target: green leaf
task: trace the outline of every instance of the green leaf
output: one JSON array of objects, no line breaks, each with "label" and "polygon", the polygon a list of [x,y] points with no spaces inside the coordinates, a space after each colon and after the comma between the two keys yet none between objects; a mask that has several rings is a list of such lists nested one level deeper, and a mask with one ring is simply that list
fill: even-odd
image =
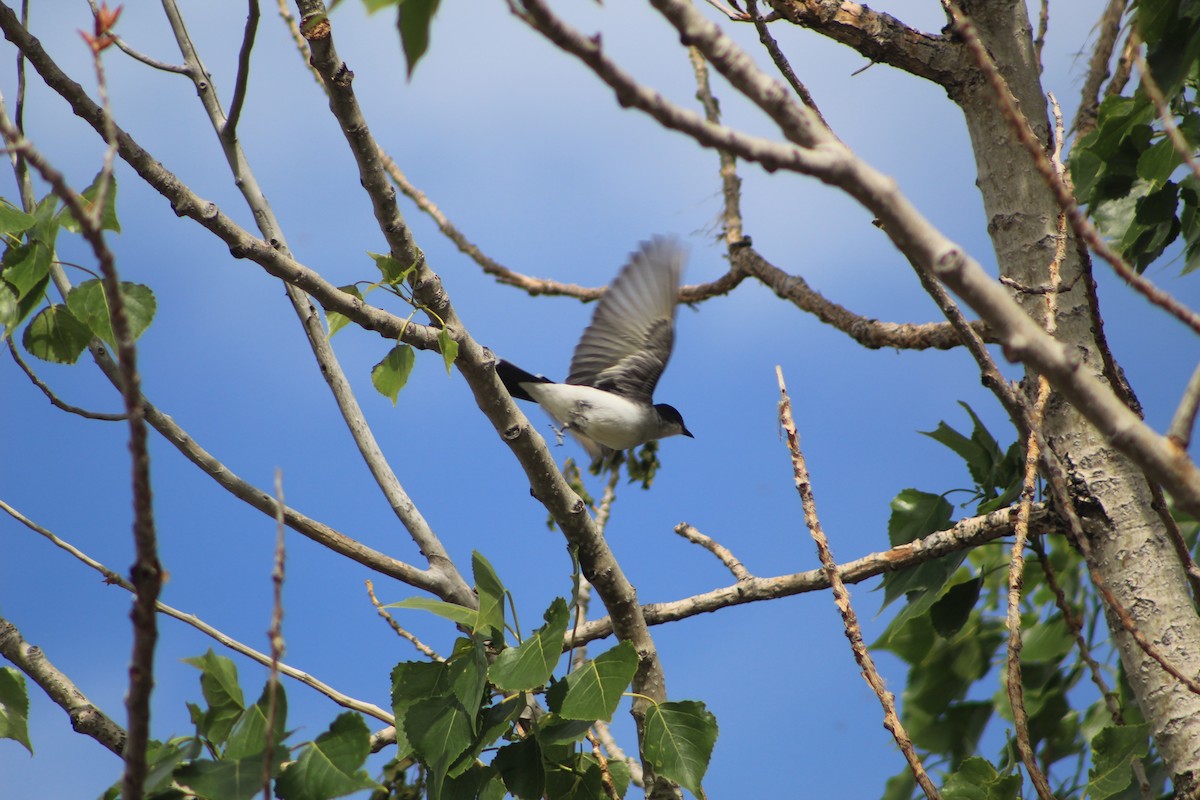
[{"label": "green leaf", "polygon": [[[92,333],[115,348],[116,342],[111,323],[110,311],[102,280],[90,279],[74,287],[67,296],[67,306],[75,317],[89,328]],[[144,285],[121,281],[119,289],[132,337],[135,342],[149,326],[156,313],[156,301],[150,288]]]},{"label": "green leaf", "polygon": [[29,353],[43,360],[54,363],[71,364],[75,362],[91,340],[93,335],[86,326],[73,316],[65,305],[57,304],[43,309],[32,320],[25,330],[22,340],[24,346]]},{"label": "green leaf", "polygon": [[396,285],[406,280],[415,270],[414,266],[405,267],[397,260],[389,254],[369,253],[367,254],[373,259],[383,278],[383,282],[390,285]]},{"label": "green leaf", "polygon": [[[265,761],[263,753],[243,759],[227,759],[216,761],[205,759],[195,760],[178,767],[174,772],[174,780],[202,797],[225,800],[248,800],[262,793]],[[273,752],[271,773],[275,775],[288,756],[286,748],[278,748]]]},{"label": "green leaf", "polygon": [[373,367],[371,375],[373,384],[378,391],[386,397],[390,398],[395,406],[398,394],[406,383],[414,366],[415,358],[412,348],[405,344],[400,344],[395,347],[378,363]]},{"label": "green leaf", "polygon": [[[893,547],[908,543],[934,532],[950,528],[953,508],[943,497],[910,488],[901,491],[891,502],[892,513],[888,525],[889,541]],[[884,574],[882,585],[885,593],[883,606],[885,607],[902,595],[921,589],[937,591],[958,567],[966,556],[960,553],[948,555],[905,570]]]},{"label": "green leaf", "polygon": [[35,223],[35,217],[20,210],[4,199],[0,197],[0,236],[11,236],[23,233]]},{"label": "green leaf", "polygon": [[18,312],[14,328],[42,303],[50,279],[51,249],[39,243],[34,243],[8,248],[0,262],[0,275],[13,291],[18,301]]},{"label": "green leaf", "polygon": [[930,620],[937,633],[944,638],[950,638],[966,624],[975,605],[978,600],[983,582],[982,578],[975,578],[952,586],[930,607]]},{"label": "green leaf", "polygon": [[[364,5],[368,13],[373,13],[387,7],[400,4],[401,0],[363,0]],[[332,4],[329,8],[333,8]]]},{"label": "green leaf", "polygon": [[452,365],[457,357],[459,346],[446,329],[443,328],[439,330],[438,337],[440,351],[443,357],[448,376],[452,372]]},{"label": "green leaf", "polygon": [[[240,759],[259,754],[265,749],[268,718],[270,711],[269,682],[257,702],[243,711],[233,725],[229,735],[222,756],[227,759]],[[286,737],[285,728],[287,709],[286,695],[282,684],[277,682],[276,688],[274,724],[272,726],[272,741],[274,747],[280,747]]]},{"label": "green leaf", "polygon": [[956,771],[948,776],[942,789],[942,797],[946,800],[1014,800],[1020,796],[1021,778],[1018,774],[1000,775],[993,765],[984,759],[977,757],[964,759]]},{"label": "green leaf", "polygon": [[544,795],[546,778],[541,749],[536,739],[531,737],[503,746],[495,755],[492,764],[499,772],[509,793],[520,800],[538,800]]},{"label": "green leaf", "polygon": [[201,670],[201,686],[203,695],[209,707],[205,712],[199,727],[199,733],[216,744],[223,744],[244,709],[244,697],[238,681],[236,666],[229,658],[217,655],[210,649],[202,656],[183,659],[184,663],[194,666]]},{"label": "green leaf", "polygon": [[429,32],[432,21],[441,0],[400,0],[398,19],[398,26],[407,63],[407,73],[410,80],[418,62],[428,49],[430,35]]},{"label": "green leaf", "polygon": [[[105,196],[105,204],[101,219],[101,230],[110,230],[119,233],[121,230],[116,211],[117,184],[114,177],[111,176]],[[98,173],[90,186],[81,193],[85,203],[85,210],[90,214],[98,195],[102,175]],[[58,215],[61,226],[73,233],[80,233],[82,229],[79,223],[65,206]]]},{"label": "green leaf", "polygon": [[472,717],[455,696],[447,696],[418,701],[409,708],[402,722],[407,736],[415,752],[427,769],[431,798],[437,798],[440,793],[441,786],[454,762],[471,747],[473,735]]},{"label": "green leaf", "polygon": [[504,609],[506,590],[494,569],[484,556],[477,551],[472,551],[472,567],[479,603],[479,609],[475,624],[471,626],[474,633],[481,635],[488,639],[498,648],[504,645]]},{"label": "green leaf", "polygon": [[32,756],[33,752],[27,728],[29,705],[25,679],[22,673],[11,667],[2,667],[0,671],[0,738],[12,739],[22,744]]},{"label": "green leaf", "polygon": [[718,732],[716,718],[699,701],[679,701],[651,705],[646,712],[644,739],[644,754],[657,773],[681,785],[698,797],[703,797],[701,782],[707,769]]},{"label": "green leaf", "polygon": [[0,328],[3,328],[3,335],[9,335],[14,330],[21,320],[16,293],[9,284],[0,280]]},{"label": "green leaf", "polygon": [[552,710],[569,719],[609,721],[636,671],[638,663],[636,648],[629,641],[623,641],[594,659],[589,660],[566,676],[564,682],[567,688],[560,707]]},{"label": "green leaf", "polygon": [[546,748],[556,745],[570,745],[583,739],[596,720],[582,720],[564,719],[557,714],[549,713],[543,715],[539,718],[536,730],[537,739]]},{"label": "green leaf", "polygon": [[1131,763],[1135,758],[1144,758],[1148,752],[1148,724],[1139,725],[1111,726],[1104,729],[1092,739],[1093,766],[1090,770],[1087,791],[1090,800],[1104,800],[1115,795],[1129,785],[1133,778]]},{"label": "green leaf", "polygon": [[1137,164],[1137,173],[1139,177],[1147,181],[1154,186],[1162,186],[1183,161],[1169,138],[1164,137],[1140,154]]},{"label": "green leaf", "polygon": [[435,599],[420,597],[414,597],[393,603],[384,605],[383,608],[397,608],[425,610],[452,621],[459,625],[472,629],[476,627],[478,612],[459,605]]},{"label": "green leaf", "polygon": [[453,694],[473,718],[481,706],[486,680],[488,661],[482,643],[472,638],[462,637],[457,640],[453,653],[447,661],[447,677]]},{"label": "green leaf", "polygon": [[1075,640],[1059,612],[1046,619],[1022,630],[1022,660],[1030,662],[1058,662],[1072,650],[1075,644]]},{"label": "green leaf", "polygon": [[505,692],[538,688],[545,685],[562,655],[562,647],[568,622],[569,614],[565,600],[557,597],[543,616],[547,623],[517,648],[510,647],[501,652],[488,670],[488,676],[497,687]]},{"label": "green leaf", "polygon": [[[349,318],[338,312],[326,310],[326,317],[328,328],[328,336],[331,337],[350,322]],[[339,291],[346,293],[360,300],[364,300],[364,294],[355,283],[350,285],[339,287]]]},{"label": "green leaf", "polygon": [[360,715],[352,712],[345,712],[337,717],[328,729],[302,751],[298,759],[284,769],[277,782],[276,795],[283,800],[322,800],[344,796],[358,791],[383,789],[362,768],[370,751],[370,731]]}]

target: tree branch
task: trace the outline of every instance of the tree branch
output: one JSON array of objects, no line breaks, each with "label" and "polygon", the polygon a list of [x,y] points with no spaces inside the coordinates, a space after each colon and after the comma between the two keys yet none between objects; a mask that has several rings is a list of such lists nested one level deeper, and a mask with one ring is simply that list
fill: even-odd
[{"label": "tree branch", "polygon": [[[838,566],[838,573],[844,584],[858,583],[887,572],[903,570],[948,554],[987,543],[1006,535],[1012,530],[1014,508],[999,509],[986,515],[960,520],[951,528],[885,551],[874,553]],[[644,605],[642,609],[648,624],[659,625],[739,605],[829,589],[831,585],[828,577],[821,568],[798,573],[766,578],[755,577],[685,599]],[[581,624],[573,639],[569,635],[563,649],[569,649],[577,642],[589,642],[612,635],[612,620],[602,618]],[[1060,525],[1060,518],[1044,504],[1038,504],[1030,512],[1030,531],[1038,534],[1052,531]]]},{"label": "tree branch", "polygon": [[895,17],[853,2],[829,2],[825,0],[768,0],[780,16],[795,24],[812,30],[850,47],[875,63],[884,63],[948,88],[959,85],[967,76],[963,74],[961,56],[956,45],[946,37],[924,33],[906,25]]},{"label": "tree branch", "polygon": [[930,800],[940,800],[940,794],[933,784],[913,746],[911,739],[897,713],[894,694],[888,691],[863,640],[857,616],[851,605],[849,593],[844,584],[818,517],[808,471],[801,450],[781,367],[776,366],[776,372],[780,391],[779,418],[786,437],[786,444],[791,455],[795,484],[803,505],[805,522],[816,545],[824,573],[829,581],[834,599],[843,620],[845,634],[851,645],[855,659],[862,671],[863,676],[877,696],[884,710],[884,727],[890,732],[908,762],[916,782]]},{"label": "tree branch", "polygon": [[43,689],[53,702],[67,713],[76,732],[91,737],[119,757],[123,754],[127,739],[126,732],[88,699],[69,678],[52,664],[39,647],[31,645],[22,637],[18,629],[8,620],[0,616],[0,653]]},{"label": "tree branch", "polygon": [[[83,563],[100,573],[104,578],[104,582],[133,593],[133,586],[122,576],[27,517],[0,499],[0,508],[26,527],[41,535]],[[193,614],[187,613],[159,601],[155,605],[156,611],[185,623],[218,642],[223,646],[248,658],[269,669],[272,664],[272,657],[234,639]],[[310,687],[344,707],[376,718],[390,725],[394,723],[394,717],[377,706],[348,696],[306,673],[281,662],[277,666],[280,673]]]}]

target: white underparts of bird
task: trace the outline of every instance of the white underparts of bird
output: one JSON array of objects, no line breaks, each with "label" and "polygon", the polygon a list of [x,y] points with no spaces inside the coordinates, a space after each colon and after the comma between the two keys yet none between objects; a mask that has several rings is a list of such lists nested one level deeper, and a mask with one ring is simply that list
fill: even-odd
[{"label": "white underparts of bird", "polygon": [[636,251],[605,292],[575,350],[566,383],[558,383],[530,373],[504,360],[497,361],[496,372],[513,398],[536,402],[583,445],[595,463],[605,460],[615,451],[625,450],[653,440],[675,435],[691,436],[679,412],[668,404],[653,404],[653,391],[670,357],[674,341],[674,319],[686,253],[674,239],[657,236]]}]

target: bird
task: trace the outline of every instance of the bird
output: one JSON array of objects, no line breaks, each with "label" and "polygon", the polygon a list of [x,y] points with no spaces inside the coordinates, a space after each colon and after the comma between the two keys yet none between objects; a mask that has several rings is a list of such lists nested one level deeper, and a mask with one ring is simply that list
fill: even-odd
[{"label": "bird", "polygon": [[593,470],[611,462],[615,453],[676,434],[694,438],[678,410],[669,404],[654,404],[652,395],[672,353],[674,341],[674,321],[686,252],[674,238],[658,236],[640,244],[602,296],[592,318],[575,349],[566,381],[561,384],[528,372],[503,359],[496,360],[496,372],[512,398],[538,403],[561,427],[576,438],[592,458]]}]

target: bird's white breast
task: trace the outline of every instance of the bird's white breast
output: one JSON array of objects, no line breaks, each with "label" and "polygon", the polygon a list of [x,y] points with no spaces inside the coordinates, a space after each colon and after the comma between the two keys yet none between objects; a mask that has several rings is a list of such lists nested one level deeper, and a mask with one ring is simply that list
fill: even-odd
[{"label": "bird's white breast", "polygon": [[657,416],[653,408],[592,387],[566,384],[522,384],[532,397],[561,424],[565,425],[570,429],[614,450],[624,450],[641,444],[655,437],[658,433]]}]

